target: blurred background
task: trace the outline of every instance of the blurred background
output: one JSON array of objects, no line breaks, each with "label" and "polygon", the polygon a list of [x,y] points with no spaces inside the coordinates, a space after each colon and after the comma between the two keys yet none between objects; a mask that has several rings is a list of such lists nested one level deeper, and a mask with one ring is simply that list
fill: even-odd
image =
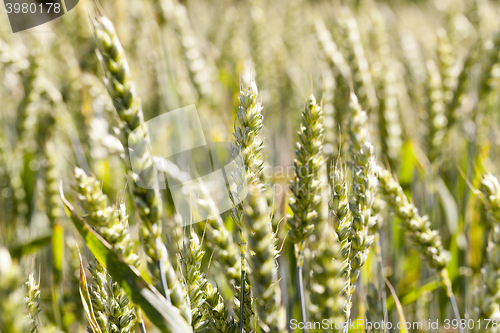
[{"label": "blurred background", "polygon": [[[66,332],[84,332],[86,324],[78,292],[79,265],[76,244],[85,247],[63,212],[58,193],[59,180],[64,180],[66,188],[74,185],[73,167],[77,165],[103,182],[103,191],[114,203],[125,198],[132,230],[137,228],[133,205],[126,189],[127,177],[121,161],[123,149],[114,129],[118,123],[102,78],[103,74],[96,52],[91,19],[99,12],[113,21],[131,70],[146,121],[169,111],[195,104],[208,141],[231,142],[240,89],[255,79],[264,108],[264,153],[271,200],[274,204],[273,222],[284,245],[283,256],[293,258],[293,245],[285,240],[286,223],[279,223],[288,212],[287,195],[282,191],[273,196],[272,186],[286,186],[293,174],[277,171],[292,165],[300,120],[305,101],[311,92],[321,101],[325,115],[325,154],[329,160],[347,153],[343,147],[349,91],[354,89],[369,118],[370,133],[379,161],[393,171],[422,214],[428,214],[433,228],[440,231],[445,247],[453,254],[449,269],[461,314],[468,313],[485,255],[485,211],[474,192],[484,171],[499,174],[499,92],[497,81],[500,74],[499,2],[482,0],[413,1],[231,0],[214,1],[192,0],[112,0],[98,2],[82,1],[71,11],[52,22],[21,33],[11,34],[6,13],[0,9],[0,247],[5,247],[27,273],[33,266],[40,275],[44,321],[55,323]],[[406,242],[397,218],[390,215],[385,207],[379,207],[383,217],[379,241],[381,256],[372,256],[362,275],[362,287],[372,282],[380,286],[381,275],[391,281],[408,322],[453,318],[446,293],[435,276]],[[284,289],[289,319],[299,316],[293,282],[294,268],[284,261],[279,274],[292,276]],[[401,318],[390,295],[386,298],[389,318],[396,323]],[[354,300],[354,316],[364,313],[370,302]],[[51,294],[56,289],[62,296],[61,308],[52,304]],[[214,264],[208,275],[225,289]],[[224,215],[228,230],[238,234],[228,213]],[[167,227],[166,240],[175,238]],[[168,141],[167,137],[154,143],[159,146]],[[54,234],[60,235],[60,242],[54,242]],[[68,198],[76,196],[68,189]]]}]

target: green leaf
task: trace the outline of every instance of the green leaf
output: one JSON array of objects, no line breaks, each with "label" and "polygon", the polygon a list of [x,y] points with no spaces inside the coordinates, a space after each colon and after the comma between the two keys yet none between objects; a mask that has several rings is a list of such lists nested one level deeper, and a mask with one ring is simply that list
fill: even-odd
[{"label": "green leaf", "polygon": [[76,228],[95,257],[121,287],[126,293],[135,305],[140,307],[144,313],[149,319],[161,332],[168,333],[193,333],[191,326],[187,323],[181,315],[179,310],[169,303],[166,298],[162,295],[152,286],[147,283],[141,276],[139,272],[135,267],[127,265],[122,258],[115,253],[107,242],[80,217],[76,213],[71,205],[64,196],[61,181],[60,188],[60,195],[66,211]]},{"label": "green leaf", "polygon": [[53,236],[49,234],[50,235],[45,235],[29,241],[29,242],[11,247],[9,251],[12,257],[18,259],[24,256],[33,254],[37,252],[42,248],[49,244]]}]

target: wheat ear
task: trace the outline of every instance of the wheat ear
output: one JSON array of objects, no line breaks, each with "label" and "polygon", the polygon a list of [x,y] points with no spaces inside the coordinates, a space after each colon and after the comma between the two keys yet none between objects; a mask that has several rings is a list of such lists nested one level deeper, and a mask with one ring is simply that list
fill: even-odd
[{"label": "wheat ear", "polygon": [[427,216],[421,216],[414,204],[410,202],[399,183],[389,171],[380,166],[376,168],[380,191],[385,200],[395,213],[402,221],[402,228],[406,230],[407,236],[422,255],[427,264],[441,273],[445,283],[448,283],[447,278],[446,266],[449,259],[449,253],[444,250],[440,237],[437,231],[430,228],[430,223]]},{"label": "wheat ear", "polygon": [[40,311],[40,306],[39,302],[40,294],[39,286],[35,280],[33,273],[30,273],[26,282],[25,281],[26,293],[25,302],[27,306],[28,310],[28,316],[30,320],[31,324],[30,333],[37,333],[37,318]]},{"label": "wheat ear", "polygon": [[90,262],[89,270],[92,275],[92,282],[89,286],[90,295],[95,317],[102,333],[110,333],[114,332],[127,333],[132,333],[136,322],[136,314],[125,291],[113,280],[109,274],[99,262],[95,259]]},{"label": "wheat ear", "polygon": [[369,248],[374,240],[374,236],[369,231],[376,222],[376,216],[372,213],[372,208],[377,189],[378,182],[375,173],[376,164],[373,146],[370,141],[367,125],[367,115],[361,108],[354,93],[351,93],[350,107],[350,118],[348,132],[352,145],[352,155],[354,160],[353,167],[353,184],[354,192],[350,205],[353,216],[353,225],[351,235],[351,242],[350,263],[352,271],[350,276],[351,290],[351,295],[354,291],[354,285],[358,278],[360,273],[360,269],[365,263],[369,252]]},{"label": "wheat ear", "polygon": [[[100,17],[94,23],[97,46],[106,78],[108,91],[112,100],[119,119],[120,137],[122,144],[126,146],[127,140],[136,143],[144,138],[133,135],[129,136],[136,128],[144,124],[143,115],[140,101],[138,97],[130,74],[130,70],[122,47],[111,22],[106,17]],[[131,187],[135,203],[142,223],[140,230],[145,244],[144,248],[148,259],[148,268],[151,273],[155,287],[162,291],[175,307],[179,308],[185,319],[190,323],[190,313],[186,298],[178,279],[176,272],[168,258],[167,249],[162,240],[162,200],[158,189],[152,190],[140,188],[132,182]],[[150,160],[146,145],[141,145],[137,154],[141,156],[140,163],[146,163]],[[127,156],[125,159],[128,171],[134,180],[137,176],[133,172]],[[145,176],[150,178],[147,180],[154,184],[156,175],[153,171]]]},{"label": "wheat ear", "polygon": [[207,280],[204,273],[201,272],[201,264],[205,253],[202,249],[200,241],[198,237],[194,231],[192,231],[188,242],[185,243],[181,252],[181,269],[190,301],[192,322],[191,323],[194,332],[203,332],[209,329],[209,321],[203,308],[206,298]]},{"label": "wheat ear", "polygon": [[331,199],[329,204],[331,217],[333,228],[337,236],[336,238],[340,245],[340,254],[335,259],[343,263],[341,278],[345,278],[344,283],[344,288],[343,293],[348,295],[344,306],[345,318],[349,320],[351,305],[351,292],[350,283],[351,267],[349,258],[351,250],[351,232],[353,220],[349,205],[349,186],[347,180],[346,170],[342,165],[339,158],[333,167],[331,174],[332,185],[331,190]]},{"label": "wheat ear", "polygon": [[253,295],[255,298],[256,310],[257,314],[261,321],[261,326],[265,332],[285,332],[285,310],[281,303],[281,291],[278,279],[278,269],[276,260],[278,256],[278,252],[276,248],[277,240],[275,233],[273,232],[267,202],[264,193],[254,186],[250,186],[248,195],[245,201],[245,209],[244,228],[249,249],[251,254],[248,258],[248,262],[251,269],[249,276],[251,282]]}]

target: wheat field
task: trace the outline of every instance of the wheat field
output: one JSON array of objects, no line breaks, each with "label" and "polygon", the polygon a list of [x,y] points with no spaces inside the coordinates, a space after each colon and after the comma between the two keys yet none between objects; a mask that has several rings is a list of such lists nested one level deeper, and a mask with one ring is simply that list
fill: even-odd
[{"label": "wheat field", "polygon": [[11,33],[7,14],[0,10],[0,333],[151,333],[418,332],[500,332],[500,288],[500,5],[494,0],[214,0],[81,1],[74,9],[46,24],[18,33]]}]

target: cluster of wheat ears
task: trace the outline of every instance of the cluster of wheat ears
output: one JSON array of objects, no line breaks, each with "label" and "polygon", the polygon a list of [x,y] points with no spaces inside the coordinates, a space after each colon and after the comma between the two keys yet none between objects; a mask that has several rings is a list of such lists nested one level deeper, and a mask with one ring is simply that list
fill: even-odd
[{"label": "cluster of wheat ears", "polygon": [[[429,332],[428,323],[438,321],[435,332],[498,332],[500,316],[500,209],[499,154],[500,8],[492,1],[351,1],[295,0],[288,1],[226,0],[214,3],[200,0],[81,2],[73,11],[29,34],[0,34],[0,100],[0,333],[90,332],[95,333],[162,332],[278,333],[283,332]],[[137,144],[131,161],[127,147],[145,140],[133,131],[156,116],[192,103],[206,116],[203,126],[211,140],[233,142],[232,181],[236,187],[229,193],[234,204],[243,190],[248,194],[228,211],[221,211],[205,188],[196,199],[198,207],[209,212],[207,220],[185,226],[169,189],[144,189],[138,179],[153,183],[162,172],[169,179],[182,179],[184,172],[172,165],[162,170],[147,169],[152,147]],[[168,130],[148,141],[154,148],[169,144]],[[403,325],[372,325],[378,321]],[[0,31],[9,30],[5,22],[0,22]]]}]

